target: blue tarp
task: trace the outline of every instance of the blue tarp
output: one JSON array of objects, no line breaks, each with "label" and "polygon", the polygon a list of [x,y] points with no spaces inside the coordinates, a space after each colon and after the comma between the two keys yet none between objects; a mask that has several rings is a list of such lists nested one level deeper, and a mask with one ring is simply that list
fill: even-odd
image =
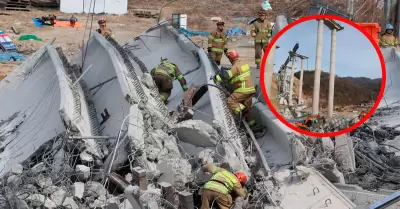
[{"label": "blue tarp", "polygon": [[233,27],[229,29],[228,29],[226,33],[228,37],[238,35],[246,35],[246,31],[241,28],[237,26],[236,26],[234,27]]},{"label": "blue tarp", "polygon": [[38,18],[34,18],[32,19],[35,25],[35,26],[39,27],[43,27],[42,23],[38,21],[40,20]]},{"label": "blue tarp", "polygon": [[194,31],[182,28],[177,29],[185,35],[185,36],[189,38],[193,36],[201,36],[208,37],[210,34],[210,32],[204,32]]},{"label": "blue tarp", "polygon": [[3,52],[5,53],[0,53],[0,61],[24,61],[24,58],[22,54],[15,52]]}]

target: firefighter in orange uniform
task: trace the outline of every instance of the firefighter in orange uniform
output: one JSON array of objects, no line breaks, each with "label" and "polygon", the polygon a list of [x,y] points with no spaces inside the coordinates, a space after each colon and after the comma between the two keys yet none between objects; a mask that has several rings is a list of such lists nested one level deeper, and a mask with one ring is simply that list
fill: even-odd
[{"label": "firefighter in orange uniform", "polygon": [[151,70],[151,74],[156,85],[157,85],[161,98],[164,102],[165,103],[167,103],[168,98],[170,95],[173,88],[173,82],[175,79],[179,81],[184,92],[188,89],[184,76],[180,71],[177,65],[173,63],[167,61],[167,59],[161,59],[161,64]]},{"label": "firefighter in orange uniform", "polygon": [[272,27],[271,23],[265,20],[266,18],[266,12],[265,10],[261,10],[258,14],[259,14],[259,18],[252,23],[252,25],[251,34],[254,39],[255,47],[255,62],[257,66],[257,70],[258,68],[259,70],[263,51],[264,53],[269,43],[272,33]]},{"label": "firefighter in orange uniform", "polygon": [[213,31],[210,35],[208,39],[208,52],[211,56],[214,61],[220,66],[221,64],[221,59],[224,52],[226,53],[227,51],[227,47],[228,39],[226,35],[226,31],[224,29],[224,22],[220,21],[218,22],[217,23],[217,30]]},{"label": "firefighter in orange uniform", "polygon": [[106,21],[104,18],[102,18],[98,21],[99,27],[100,28],[95,31],[99,33],[103,36],[106,36],[107,35],[113,38],[115,38],[115,37],[111,30],[107,28]]},{"label": "firefighter in orange uniform", "polygon": [[[264,128],[257,124],[255,120],[252,117],[251,111],[252,103],[252,99],[256,91],[251,73],[251,69],[249,65],[242,62],[239,58],[239,54],[235,51],[232,51],[227,53],[228,58],[232,64],[232,68],[229,70],[223,70],[218,74],[213,77],[216,82],[222,82],[222,80],[227,80],[232,87],[233,93],[228,97],[227,102],[229,108],[237,117],[241,115],[245,115],[247,123],[253,131],[258,133],[264,135]],[[246,110],[246,114],[242,113]]]},{"label": "firefighter in orange uniform", "polygon": [[204,185],[202,195],[202,204],[200,209],[210,209],[212,203],[215,202],[219,209],[230,209],[232,206],[234,201],[231,194],[233,193],[235,197],[242,197],[246,200],[248,197],[247,190],[244,186],[247,180],[247,176],[242,172],[238,172],[234,174],[222,168],[215,166],[211,164],[207,164],[203,166],[203,170],[212,174],[213,174],[209,181]]}]

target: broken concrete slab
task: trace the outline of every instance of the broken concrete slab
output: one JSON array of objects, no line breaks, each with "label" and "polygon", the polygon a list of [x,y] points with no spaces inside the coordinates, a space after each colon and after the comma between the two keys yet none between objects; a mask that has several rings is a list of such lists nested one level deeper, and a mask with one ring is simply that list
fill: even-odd
[{"label": "broken concrete slab", "polygon": [[47,209],[55,209],[57,206],[53,201],[43,195],[39,194],[33,194],[29,196],[24,200],[27,201],[31,205],[36,207],[40,207],[43,206]]},{"label": "broken concrete slab", "polygon": [[21,164],[17,164],[13,166],[11,170],[12,173],[17,175],[22,173],[23,171],[23,166]]},{"label": "broken concrete slab", "polygon": [[60,188],[50,196],[52,200],[53,200],[56,205],[62,205],[63,202],[67,195],[67,192],[63,189]]},{"label": "broken concrete slab", "polygon": [[320,174],[313,169],[308,168],[301,166],[297,166],[298,170],[303,171],[309,173],[307,180],[299,184],[291,184],[289,176],[293,175],[290,170],[281,170],[274,174],[274,177],[277,181],[282,182],[282,188],[279,190],[287,191],[291,192],[283,192],[284,196],[281,203],[280,207],[285,208],[292,208],[294,204],[297,208],[319,207],[323,207],[325,204],[325,200],[330,199],[331,204],[328,206],[335,208],[354,208],[357,206],[339,191],[339,190]]},{"label": "broken concrete slab", "polygon": [[90,168],[84,165],[77,165],[76,168],[76,175],[79,180],[83,182],[87,181],[89,179],[90,175]]},{"label": "broken concrete slab", "polygon": [[349,172],[354,172],[355,170],[355,158],[352,139],[346,134],[342,134],[344,135],[335,136],[335,149],[334,153],[336,162],[338,162],[338,164],[344,171]]},{"label": "broken concrete slab", "polygon": [[336,162],[334,160],[326,158],[322,158],[324,159],[317,159],[313,164],[316,169],[326,178],[330,181],[330,182],[335,183],[345,184],[345,181],[343,173],[342,173],[338,170],[336,166]]},{"label": "broken concrete slab", "polygon": [[380,200],[384,199],[388,196],[396,192],[397,191],[391,190],[382,190],[375,192],[364,190],[360,187],[355,185],[341,184],[333,184],[350,199],[353,203],[357,205],[356,209],[361,209],[368,208],[374,203]]},{"label": "broken concrete slab", "polygon": [[179,140],[189,143],[196,146],[203,147],[214,147],[221,138],[222,136],[219,134],[217,132],[212,126],[203,121],[197,120],[187,120],[189,121],[184,121],[177,124],[176,123],[175,127],[172,129],[177,133]]},{"label": "broken concrete slab", "polygon": [[85,184],[81,182],[75,182],[73,185],[73,195],[78,198],[83,198],[84,193],[85,189]]},{"label": "broken concrete slab", "polygon": [[36,183],[40,186],[38,187],[45,188],[46,188],[52,185],[53,183],[52,184],[52,179],[42,174],[39,174],[36,179]]}]

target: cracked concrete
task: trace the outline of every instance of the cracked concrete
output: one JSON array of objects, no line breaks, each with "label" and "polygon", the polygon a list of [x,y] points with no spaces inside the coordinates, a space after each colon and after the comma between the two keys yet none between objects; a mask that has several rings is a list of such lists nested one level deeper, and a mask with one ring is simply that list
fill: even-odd
[{"label": "cracked concrete", "polygon": [[[154,57],[165,57],[178,64],[190,84],[215,84],[207,78],[214,74],[213,67],[204,51],[196,47],[191,41],[168,26],[162,25],[145,32],[137,39],[130,42],[143,46],[131,51],[137,57],[133,58],[125,54],[114,43],[95,33],[89,42],[87,55],[82,69],[84,74],[81,81],[72,87],[74,80],[69,78],[71,73],[66,74],[56,55],[44,54],[38,66],[29,72],[22,73],[29,79],[23,81],[16,79],[22,74],[17,70],[0,84],[0,96],[10,96],[17,94],[15,101],[21,101],[14,107],[8,103],[0,104],[11,109],[13,114],[19,110],[29,118],[21,123],[19,129],[31,133],[36,124],[28,120],[33,113],[50,119],[42,118],[47,124],[46,130],[59,128],[62,133],[71,127],[75,135],[88,136],[100,135],[113,137],[120,136],[119,146],[115,150],[116,157],[111,166],[112,152],[117,143],[117,139],[103,140],[83,140],[79,150],[80,161],[85,165],[71,165],[71,169],[83,171],[85,175],[78,177],[84,181],[91,181],[83,185],[74,185],[74,196],[83,197],[82,190],[91,195],[86,200],[91,207],[101,206],[115,197],[107,195],[103,186],[99,182],[93,169],[103,171],[102,178],[110,166],[112,171],[120,171],[121,166],[133,167],[139,165],[147,169],[147,179],[172,183],[177,189],[186,190],[186,184],[194,180],[198,164],[212,158],[212,162],[228,162],[233,171],[240,170],[250,173],[245,154],[246,148],[229,112],[226,111],[225,102],[218,89],[212,87],[195,106],[196,112],[193,120],[174,124],[163,110],[168,108],[174,111],[183,98],[183,94],[176,81],[167,107],[160,103],[149,76],[145,71],[156,65]],[[306,139],[293,133],[277,120],[261,102],[253,105],[258,121],[268,127],[266,136],[258,140],[261,145],[270,165],[276,169],[291,165],[293,160],[297,165],[306,162],[308,153],[302,144]],[[311,173],[309,178],[303,185],[289,185],[282,178],[289,177],[288,169],[284,174],[276,173],[275,178],[282,187],[295,191],[289,195],[272,189],[274,198],[279,199],[283,206],[289,208],[293,205],[308,205],[320,197],[302,197],[305,190],[312,190],[311,185],[318,185],[322,194],[330,196],[336,207],[354,208],[354,206],[324,178],[315,171],[299,168],[300,170]],[[22,98],[29,87],[39,81],[41,87],[50,82],[52,76],[59,80],[50,91],[59,97],[45,102],[49,105],[54,100],[54,106],[34,112],[27,105],[41,98],[37,95],[46,91],[39,87],[32,98]],[[160,191],[151,184],[139,196],[142,207],[151,208],[158,207],[160,200]],[[52,202],[47,202],[42,198],[43,194],[31,193],[28,199],[29,204],[51,206],[55,200],[60,205],[69,202],[72,206],[71,198],[62,202],[54,194],[60,188],[54,188]],[[7,146],[4,153],[13,153],[25,148],[16,147],[24,137],[19,133],[6,136],[5,142],[15,143]],[[41,141],[38,145],[57,136],[43,131],[34,130]],[[39,175],[43,181],[39,184],[48,186],[54,182],[53,177]],[[6,164],[10,167],[27,159],[28,154]],[[0,111],[0,119],[11,117],[10,112]],[[154,43],[154,34],[163,37],[159,43]],[[44,173],[49,169],[44,165],[36,172]],[[17,177],[8,177],[10,181],[18,184]],[[66,156],[59,149],[57,157]],[[24,151],[32,153],[33,149],[29,146]],[[44,50],[55,50],[47,45]],[[69,146],[77,141],[69,140]],[[0,165],[6,163],[1,158]],[[21,129],[27,122],[29,126]],[[86,175],[88,168],[91,175]],[[23,90],[15,92],[14,88]],[[267,183],[268,187],[275,187]]]}]

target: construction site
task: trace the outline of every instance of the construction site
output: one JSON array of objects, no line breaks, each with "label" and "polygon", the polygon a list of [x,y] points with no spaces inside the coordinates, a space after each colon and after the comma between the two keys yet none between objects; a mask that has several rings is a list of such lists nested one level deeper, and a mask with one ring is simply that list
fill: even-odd
[{"label": "construction site", "polygon": [[[37,9],[27,6],[29,11],[20,12],[6,9],[0,12],[2,20],[0,27],[14,43],[23,59],[14,57],[0,63],[0,70],[4,71],[0,86],[0,158],[0,208],[67,208],[148,209],[167,208],[192,209],[201,207],[203,187],[212,175],[200,169],[206,163],[213,163],[232,172],[243,171],[248,178],[249,199],[236,198],[232,208],[374,208],[399,207],[397,191],[400,187],[399,162],[400,138],[399,120],[400,114],[400,96],[396,90],[400,88],[400,58],[395,48],[381,48],[388,71],[384,97],[373,117],[351,133],[329,138],[311,137],[294,132],[279,121],[268,108],[259,87],[253,101],[252,110],[258,123],[266,127],[265,136],[256,139],[246,122],[237,123],[227,105],[227,94],[223,86],[211,79],[220,69],[209,56],[203,44],[207,37],[189,37],[179,28],[186,27],[197,31],[214,30],[215,24],[210,17],[224,14],[227,27],[238,25],[248,30],[246,22],[235,22],[238,18],[255,16],[260,4],[252,2],[205,1],[195,5],[192,1],[176,3],[157,1],[128,1],[125,15],[120,14],[120,7],[99,3],[100,9],[93,5],[82,9],[83,14],[73,14],[78,21],[76,27],[36,27],[36,18],[51,14],[58,17],[71,17],[68,11],[82,8],[64,7],[61,0],[60,7],[65,13],[52,9]],[[385,13],[379,3],[350,2],[348,12],[335,1],[330,4],[314,1],[271,1],[272,12],[267,19],[273,23],[272,38],[294,19],[307,15],[329,13],[364,22],[388,21],[392,10],[396,13],[398,4],[386,2]],[[176,63],[186,78],[188,90],[184,92],[176,80],[167,104],[163,102],[150,72],[163,57]],[[255,69],[252,38],[246,35],[230,37],[229,46],[236,49],[244,62],[249,62],[255,82],[259,85],[259,71]],[[273,89],[273,55],[268,57],[265,73],[268,94]],[[115,38],[95,32],[97,19],[106,18]],[[175,27],[169,19],[178,10],[187,15],[187,25]],[[155,15],[144,12],[139,6],[159,12]],[[370,19],[370,11],[384,19]],[[228,58],[222,57],[222,65],[229,65]],[[96,9],[100,13],[112,13],[97,15],[90,13]],[[187,8],[196,9],[192,17]],[[14,45],[7,42],[3,50]],[[222,8],[220,12],[214,11],[215,7]],[[211,208],[217,208],[213,201]],[[198,13],[204,15],[199,20]]]},{"label": "construction site", "polygon": [[[276,91],[272,92],[271,101],[277,111],[287,120],[302,129],[317,131],[319,127],[327,123],[330,128],[335,125],[347,128],[363,118],[372,108],[381,89],[382,78],[381,64],[374,46],[370,42],[358,29],[346,23],[330,19],[323,20],[310,20],[299,24],[290,29],[277,39],[278,50],[276,50],[275,63],[284,63],[275,65],[276,78],[273,78],[276,83]],[[369,60],[360,63],[354,60]],[[348,125],[337,124],[343,123]]]}]

